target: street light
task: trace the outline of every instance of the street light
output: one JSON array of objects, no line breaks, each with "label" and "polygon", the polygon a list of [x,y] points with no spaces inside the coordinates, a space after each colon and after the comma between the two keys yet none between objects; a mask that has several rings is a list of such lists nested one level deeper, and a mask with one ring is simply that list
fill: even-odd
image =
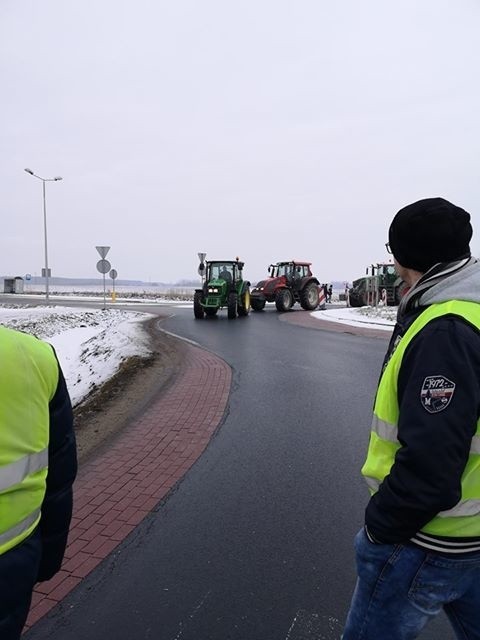
[{"label": "street light", "polygon": [[46,300],[49,301],[49,275],[48,260],[47,237],[47,227],[46,206],[45,183],[48,181],[58,181],[62,180],[62,177],[58,176],[49,179],[40,177],[36,174],[29,168],[25,168],[26,172],[42,181],[43,191],[43,201],[44,223],[44,242],[45,264],[45,272],[46,294]]}]

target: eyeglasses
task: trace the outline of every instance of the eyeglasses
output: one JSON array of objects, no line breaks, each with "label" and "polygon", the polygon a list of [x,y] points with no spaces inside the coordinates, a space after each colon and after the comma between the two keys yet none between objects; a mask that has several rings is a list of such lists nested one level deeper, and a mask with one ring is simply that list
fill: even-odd
[{"label": "eyeglasses", "polygon": [[392,253],[393,253],[389,243],[387,243],[389,242],[385,243],[386,250],[388,254],[392,255]]}]

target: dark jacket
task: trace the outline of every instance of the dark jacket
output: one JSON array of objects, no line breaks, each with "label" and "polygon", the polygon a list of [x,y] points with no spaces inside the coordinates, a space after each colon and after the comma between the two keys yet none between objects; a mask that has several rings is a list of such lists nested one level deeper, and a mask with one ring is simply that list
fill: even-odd
[{"label": "dark jacket", "polygon": [[59,364],[59,380],[56,392],[49,406],[50,420],[49,461],[46,489],[46,493],[42,506],[42,513],[39,526],[42,543],[42,555],[37,580],[41,581],[50,579],[60,568],[64,553],[72,514],[72,487],[77,471],[76,445],[73,424],[73,413],[70,399],[63,374]]},{"label": "dark jacket", "polygon": [[[415,542],[416,534],[436,515],[455,506],[461,498],[461,480],[480,413],[480,331],[459,316],[447,315],[433,320],[417,334],[405,351],[398,379],[398,397],[399,407],[398,438],[401,445],[392,468],[367,506],[365,520],[368,531],[375,541],[386,543]],[[399,309],[399,317],[386,356],[387,362],[398,341],[415,319],[429,304],[453,299],[474,300],[480,303],[480,264],[473,260],[461,262],[453,272],[451,266],[441,265],[425,275],[410,292]],[[444,376],[455,383],[455,390],[447,409],[434,413],[427,412],[421,402],[421,390],[426,378],[435,375]],[[440,550],[446,550],[443,543],[438,545]]]}]

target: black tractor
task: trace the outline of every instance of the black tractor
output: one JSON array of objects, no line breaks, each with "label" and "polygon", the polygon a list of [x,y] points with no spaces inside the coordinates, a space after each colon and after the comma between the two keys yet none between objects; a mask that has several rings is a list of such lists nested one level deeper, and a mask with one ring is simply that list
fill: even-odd
[{"label": "black tractor", "polygon": [[250,282],[243,279],[242,271],[245,264],[237,259],[233,261],[217,260],[201,263],[199,271],[203,274],[204,283],[201,289],[196,289],[194,296],[194,315],[195,319],[201,319],[205,316],[210,317],[215,316],[219,309],[226,307],[228,319],[233,319],[239,316],[248,316],[250,309]]}]

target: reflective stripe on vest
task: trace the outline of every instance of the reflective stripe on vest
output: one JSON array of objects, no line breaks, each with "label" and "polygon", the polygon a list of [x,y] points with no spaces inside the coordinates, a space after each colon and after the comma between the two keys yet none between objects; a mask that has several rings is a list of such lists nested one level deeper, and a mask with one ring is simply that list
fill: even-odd
[{"label": "reflective stripe on vest", "polygon": [[[398,443],[398,429],[396,425],[388,423],[389,422],[380,419],[374,415],[372,422],[371,430],[378,435],[382,439],[394,443]],[[480,454],[480,435],[475,435],[472,439],[470,453]]]},{"label": "reflective stripe on vest", "polygon": [[41,513],[40,509],[36,509],[33,513],[28,516],[22,521],[0,535],[0,546],[4,545],[19,537],[23,538],[32,531],[39,520]]},{"label": "reflective stripe on vest", "polygon": [[[399,342],[383,372],[379,384],[375,402],[368,455],[362,470],[371,493],[375,493],[393,465],[396,453],[401,446],[398,440],[398,430],[397,426],[399,413],[397,393],[398,377],[404,353],[414,337],[432,320],[447,315],[458,315],[480,330],[480,305],[476,303],[456,301],[431,305],[416,318]],[[462,497],[458,504],[451,509],[441,512],[421,530],[435,535],[458,536],[480,536],[480,419],[472,440],[466,468],[462,478]]]},{"label": "reflective stripe on vest", "polygon": [[[440,512],[435,516],[439,518],[462,517],[478,516],[480,513],[480,499],[473,499],[461,501],[451,509]],[[372,493],[376,493],[380,487],[381,481],[377,479],[365,477],[366,481],[369,488]]]},{"label": "reflective stripe on vest", "polygon": [[19,460],[8,465],[0,468],[0,492],[18,484],[31,474],[41,470],[48,466],[48,448],[44,450],[24,457]]}]

